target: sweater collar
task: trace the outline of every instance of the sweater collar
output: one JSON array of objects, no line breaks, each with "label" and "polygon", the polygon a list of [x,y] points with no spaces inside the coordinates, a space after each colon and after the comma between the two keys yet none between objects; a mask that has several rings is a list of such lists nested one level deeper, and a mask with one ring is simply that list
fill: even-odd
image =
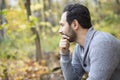
[{"label": "sweater collar", "polygon": [[93,27],[91,27],[88,31],[86,37],[84,47],[84,49],[87,49],[90,44],[91,41],[96,31],[95,31]]}]

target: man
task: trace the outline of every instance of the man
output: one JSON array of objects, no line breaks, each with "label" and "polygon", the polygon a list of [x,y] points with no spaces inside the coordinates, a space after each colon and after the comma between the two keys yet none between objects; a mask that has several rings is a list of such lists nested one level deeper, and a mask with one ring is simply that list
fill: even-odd
[{"label": "man", "polygon": [[[62,16],[61,16],[59,33],[62,35],[59,46],[60,46],[60,55],[61,57],[60,62],[63,74],[65,80],[81,80],[82,77],[84,73],[88,73],[88,75],[87,80],[120,80],[120,41],[111,35],[107,33],[94,30],[92,26],[91,21],[89,10],[84,6],[80,4],[68,4],[64,9]],[[70,42],[75,42],[76,44],[76,45],[73,52],[72,58],[71,58],[69,49],[70,45]]]}]

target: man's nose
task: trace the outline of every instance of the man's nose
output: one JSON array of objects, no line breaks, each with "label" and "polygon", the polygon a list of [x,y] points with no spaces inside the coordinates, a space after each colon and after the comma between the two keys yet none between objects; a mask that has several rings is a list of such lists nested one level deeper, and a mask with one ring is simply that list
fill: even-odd
[{"label": "man's nose", "polygon": [[60,32],[58,33],[62,35],[62,29],[60,28],[58,32]]}]

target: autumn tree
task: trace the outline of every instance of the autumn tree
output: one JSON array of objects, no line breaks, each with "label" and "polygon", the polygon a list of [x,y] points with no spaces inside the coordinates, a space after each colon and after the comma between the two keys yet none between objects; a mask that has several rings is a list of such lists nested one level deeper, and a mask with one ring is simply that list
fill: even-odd
[{"label": "autumn tree", "polygon": [[6,21],[5,17],[3,13],[4,8],[5,10],[5,0],[0,0],[0,42],[1,40],[6,38],[6,31],[5,27],[2,27],[2,25],[7,23],[7,19]]},{"label": "autumn tree", "polygon": [[[42,58],[41,46],[39,33],[38,32],[35,27],[31,27],[31,29],[33,33],[33,35],[36,35],[35,41],[36,49],[36,56],[35,54],[36,58],[36,61],[40,61]],[[25,5],[27,13],[27,18],[30,23],[30,19],[29,19],[31,15],[31,10],[30,6],[31,4],[30,0],[26,0]]]}]

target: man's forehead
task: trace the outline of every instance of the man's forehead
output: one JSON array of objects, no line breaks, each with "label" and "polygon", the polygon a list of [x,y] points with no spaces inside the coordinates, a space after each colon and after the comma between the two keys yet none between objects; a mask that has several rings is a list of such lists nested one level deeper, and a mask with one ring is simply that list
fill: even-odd
[{"label": "man's forehead", "polygon": [[67,12],[64,12],[61,17],[62,18],[66,18]]},{"label": "man's forehead", "polygon": [[67,12],[64,12],[61,17],[61,21],[59,22],[63,22],[67,20],[66,19]]}]

